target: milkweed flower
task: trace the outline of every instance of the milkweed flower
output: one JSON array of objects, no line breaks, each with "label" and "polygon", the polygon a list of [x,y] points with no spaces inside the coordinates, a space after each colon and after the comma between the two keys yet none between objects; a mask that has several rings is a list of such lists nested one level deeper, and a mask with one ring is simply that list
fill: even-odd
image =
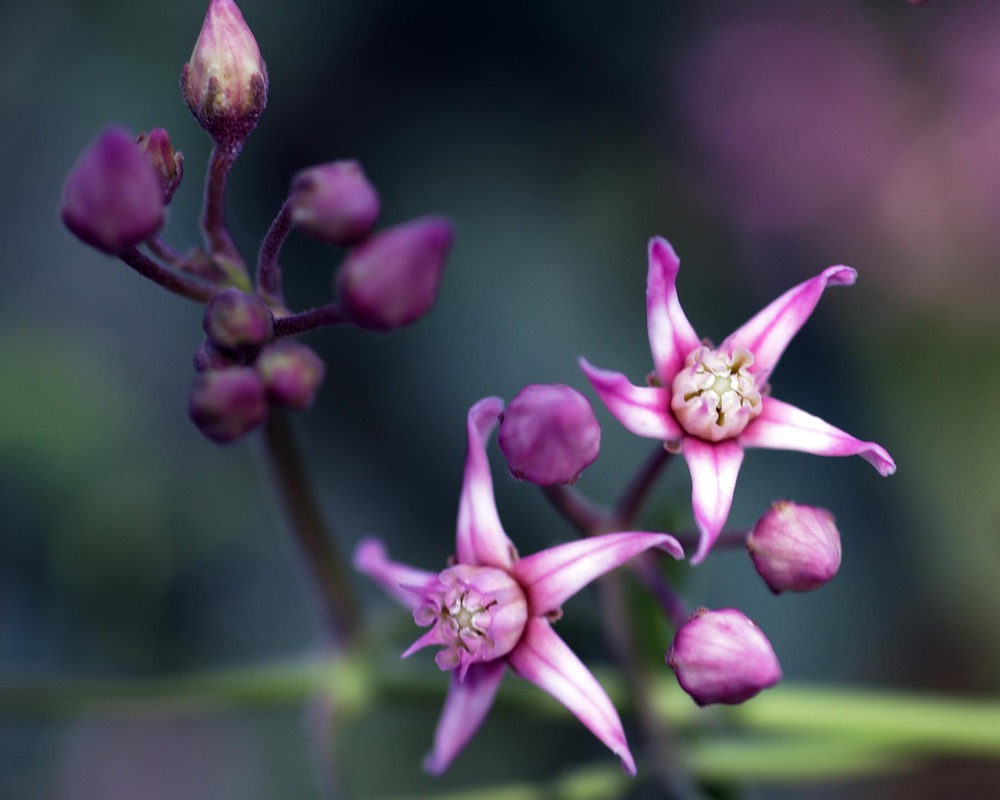
[{"label": "milkweed flower", "polygon": [[675,285],[680,262],[668,241],[658,236],[650,241],[647,289],[647,325],[655,370],[645,387],[635,386],[621,373],[596,368],[581,357],[580,364],[597,393],[613,415],[633,434],[662,440],[670,451],[683,453],[691,475],[693,514],[700,533],[698,549],[691,562],[697,564],[705,558],[726,523],[745,448],[752,447],[803,451],[826,456],[861,455],[885,477],[895,472],[895,463],[887,451],[878,444],[860,440],[806,412],[770,396],[767,381],[788,343],[810,316],[827,285],[852,285],[857,272],[848,266],[833,266],[784,293],[724,340],[718,349],[699,338],[681,308]]},{"label": "milkweed flower", "polygon": [[493,397],[479,401],[467,414],[468,449],[458,515],[455,563],[440,573],[428,572],[389,560],[384,545],[376,539],[364,539],[355,551],[354,566],[375,580],[399,602],[413,611],[416,623],[430,628],[403,653],[404,658],[427,646],[441,647],[435,658],[438,667],[451,672],[450,687],[425,767],[432,773],[442,773],[482,725],[507,669],[535,684],[556,698],[621,759],[623,770],[634,775],[635,767],[619,717],[605,690],[554,630],[551,623],[560,617],[562,603],[592,581],[653,546],[663,549],[676,558],[684,557],[680,545],[671,535],[642,532],[611,533],[559,545],[521,559],[499,521],[485,444],[503,408],[503,400]]}]

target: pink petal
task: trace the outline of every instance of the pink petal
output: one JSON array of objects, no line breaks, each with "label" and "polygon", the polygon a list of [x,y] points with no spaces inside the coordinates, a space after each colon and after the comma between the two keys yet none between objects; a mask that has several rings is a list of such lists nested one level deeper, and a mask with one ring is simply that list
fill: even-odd
[{"label": "pink petal", "polygon": [[474,566],[486,566],[508,569],[513,563],[516,551],[503,529],[496,509],[491,472],[484,445],[497,422],[504,402],[495,396],[478,401],[470,410],[467,417],[468,449],[457,523],[456,552],[458,562]]},{"label": "pink petal", "polygon": [[743,458],[743,448],[739,442],[731,439],[713,443],[693,437],[686,437],[681,447],[691,475],[692,485],[692,508],[700,534],[698,550],[691,560],[691,564],[698,564],[705,558],[724,527],[731,507],[737,477]]},{"label": "pink petal", "polygon": [[471,665],[461,681],[457,671],[452,672],[448,693],[435,734],[434,747],[424,761],[424,769],[433,774],[442,774],[479,728],[490,709],[505,672],[506,664],[502,659]]},{"label": "pink petal", "polygon": [[423,587],[438,580],[436,574],[388,560],[386,547],[380,540],[373,538],[364,538],[358,544],[354,553],[353,562],[356,569],[374,580],[400,603],[411,610],[415,610],[423,600],[418,593],[405,587]]},{"label": "pink petal", "polygon": [[793,450],[828,456],[842,456],[859,455],[873,465],[882,476],[892,475],[896,469],[895,462],[886,450],[876,443],[862,441],[810,414],[782,401],[767,396],[764,400],[762,413],[753,420],[739,437],[741,444],[746,447]]},{"label": "pink petal", "polygon": [[640,436],[667,441],[678,441],[684,433],[669,410],[669,396],[667,390],[661,387],[640,387],[632,385],[624,374],[594,367],[581,357],[579,363],[596,392],[615,418],[631,432]]},{"label": "pink petal", "polygon": [[774,368],[788,344],[812,313],[827,285],[853,285],[858,273],[852,268],[839,265],[830,267],[817,276],[790,289],[766,307],[726,339],[723,347],[743,347],[753,353],[755,359],[752,371],[762,381]]},{"label": "pink petal", "polygon": [[564,705],[590,730],[621,759],[623,769],[630,775],[636,774],[635,764],[628,747],[620,718],[605,691],[590,672],[543,618],[530,618],[521,642],[506,658],[516,674],[540,687]]},{"label": "pink petal", "polygon": [[678,297],[675,283],[680,264],[673,247],[662,237],[655,237],[650,240],[648,247],[649,264],[647,282],[647,322],[650,345],[657,374],[665,386],[669,386],[681,368],[687,355],[701,344],[682,309]]},{"label": "pink petal", "polygon": [[639,532],[620,532],[582,539],[550,548],[519,560],[513,568],[513,574],[525,591],[529,605],[529,612],[534,616],[541,616],[559,608],[563,602],[592,581],[651,547],[660,547],[678,559],[683,558],[683,551],[676,539],[666,534]]}]

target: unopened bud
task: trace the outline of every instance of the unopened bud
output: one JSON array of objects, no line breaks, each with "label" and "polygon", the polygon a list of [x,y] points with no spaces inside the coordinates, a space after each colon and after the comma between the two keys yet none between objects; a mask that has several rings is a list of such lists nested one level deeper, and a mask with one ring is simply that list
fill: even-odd
[{"label": "unopened bud", "polygon": [[312,405],[325,373],[325,365],[317,353],[305,345],[291,340],[282,340],[266,347],[262,350],[255,364],[256,369],[264,383],[269,399],[275,403],[293,408],[303,409]]},{"label": "unopened bud", "polygon": [[198,372],[232,366],[240,366],[245,365],[245,360],[240,354],[221,350],[208,339],[204,339],[194,353],[193,362],[194,369]]},{"label": "unopened bud", "polygon": [[825,509],[797,504],[789,501],[777,501],[757,521],[747,540],[747,547],[756,569],[772,591],[777,594],[784,590],[807,591],[815,588],[834,578],[841,562],[841,542],[833,515]]},{"label": "unopened bud", "polygon": [[206,305],[203,320],[203,328],[210,341],[218,348],[244,352],[258,349],[272,340],[274,335],[274,321],[270,307],[260,297],[230,287],[214,295]]},{"label": "unopened bud", "polygon": [[587,398],[571,387],[558,384],[535,384],[523,388],[501,414],[498,441],[511,473],[515,478],[527,480],[542,486],[575,482],[582,471],[595,460],[599,452],[601,429]]},{"label": "unopened bud", "polygon": [[674,671],[681,687],[699,706],[716,703],[739,704],[777,683],[783,674],[770,643],[758,627],[740,611],[735,609],[710,610],[701,608],[677,631],[666,659],[668,664]]},{"label": "unopened bud", "polygon": [[292,221],[295,226],[310,236],[341,246],[354,244],[370,232],[380,210],[379,196],[356,161],[338,161],[313,167],[297,173],[292,179],[290,200]]},{"label": "unopened bud", "polygon": [[144,152],[160,183],[162,201],[165,206],[169,203],[183,176],[183,154],[175,150],[167,131],[162,128],[156,128],[146,133],[140,133],[135,141],[143,152]]},{"label": "unopened bud", "polygon": [[347,316],[361,328],[388,331],[412,323],[430,309],[436,300],[446,259],[454,237],[451,222],[439,217],[425,217],[375,234],[349,253],[340,269],[338,282],[340,303]]},{"label": "unopened bud", "polygon": [[264,385],[254,369],[247,367],[228,367],[196,373],[189,397],[189,414],[193,422],[205,436],[219,444],[230,443],[240,438],[263,422],[267,416],[268,410]]},{"label": "unopened bud", "polygon": [[64,188],[61,209],[62,220],[69,230],[86,243],[111,255],[116,255],[152,237],[164,225],[165,213],[159,181],[153,169],[131,135],[119,127],[109,127],[103,131],[95,142],[81,155],[68,176]]},{"label": "unopened bud", "polygon": [[216,142],[228,145],[242,144],[254,128],[266,104],[267,94],[267,72],[257,43],[234,0],[211,0],[201,31],[189,61],[183,68],[181,79],[182,92],[189,107],[202,126]]}]

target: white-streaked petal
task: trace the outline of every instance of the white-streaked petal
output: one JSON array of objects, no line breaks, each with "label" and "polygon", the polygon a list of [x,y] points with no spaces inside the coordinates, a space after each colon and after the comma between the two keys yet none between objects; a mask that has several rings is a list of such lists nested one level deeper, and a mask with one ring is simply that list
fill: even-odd
[{"label": "white-streaked petal", "polygon": [[593,675],[554,631],[545,619],[536,617],[530,619],[521,643],[507,656],[510,665],[517,675],[537,685],[564,705],[601,741],[619,756],[624,770],[631,776],[636,772],[634,760],[629,750],[621,721],[609,697]]},{"label": "white-streaked petal", "polygon": [[527,595],[530,614],[534,616],[544,615],[559,608],[566,600],[592,581],[617,567],[644,551],[653,547],[660,547],[678,559],[683,558],[683,550],[675,538],[667,534],[643,532],[618,532],[578,540],[553,547],[523,558],[514,565],[513,574]]},{"label": "white-streaked petal", "polygon": [[686,437],[682,445],[682,452],[687,462],[692,482],[692,509],[700,535],[698,550],[691,560],[691,564],[698,564],[705,558],[724,527],[731,507],[736,482],[743,457],[743,448],[737,440],[728,440],[712,443],[693,437]]},{"label": "white-streaked petal", "polygon": [[424,760],[424,769],[433,774],[440,774],[445,771],[456,756],[465,746],[482,724],[492,705],[507,666],[502,659],[470,665],[462,681],[457,671],[452,672],[448,694],[436,729],[433,749]]},{"label": "white-streaked petal", "polygon": [[507,569],[514,563],[515,551],[501,524],[496,507],[490,467],[485,448],[486,441],[497,423],[499,415],[503,408],[503,400],[497,397],[488,397],[473,405],[467,416],[468,449],[458,515],[456,542],[456,555],[459,563],[475,566],[486,566]]},{"label": "white-streaked petal", "polygon": [[422,602],[422,598],[418,592],[405,587],[417,587],[422,588],[437,581],[437,575],[432,573],[389,560],[384,543],[376,538],[366,537],[359,542],[354,552],[353,563],[356,569],[374,580],[400,603],[411,610],[415,610]]},{"label": "white-streaked petal", "polygon": [[827,285],[852,285],[858,275],[853,268],[841,265],[828,268],[815,277],[796,286],[786,292],[767,306],[727,338],[722,347],[744,347],[752,353],[755,359],[752,371],[759,381],[765,379],[775,367],[788,344],[812,313]]},{"label": "white-streaked petal", "polygon": [[676,289],[676,279],[679,269],[679,260],[672,246],[663,237],[653,237],[648,246],[649,263],[647,281],[647,323],[649,340],[653,359],[657,374],[665,386],[669,386],[681,368],[687,355],[701,343],[681,307]]},{"label": "white-streaked petal", "polygon": [[895,462],[887,451],[875,442],[862,441],[827,423],[821,419],[787,403],[769,397],[764,400],[763,412],[740,434],[739,441],[746,447],[793,450],[828,456],[842,456],[859,455],[873,465],[882,476],[892,475],[896,469]]},{"label": "white-streaked petal", "polygon": [[598,395],[615,418],[629,431],[640,436],[666,441],[675,441],[681,438],[683,431],[669,410],[669,395],[667,389],[660,387],[636,387],[621,373],[600,369],[593,366],[584,358],[580,358],[579,363]]}]

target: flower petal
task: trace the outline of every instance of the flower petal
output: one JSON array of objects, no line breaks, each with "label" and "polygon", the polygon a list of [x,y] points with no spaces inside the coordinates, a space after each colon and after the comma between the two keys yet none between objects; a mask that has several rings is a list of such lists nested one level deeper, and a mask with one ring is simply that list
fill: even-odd
[{"label": "flower petal", "polygon": [[701,343],[681,307],[676,290],[676,277],[679,270],[679,260],[672,246],[663,237],[655,237],[650,240],[648,247],[649,264],[647,282],[647,323],[650,346],[657,374],[665,386],[669,386],[683,365],[686,356]]},{"label": "flower petal", "polygon": [[519,560],[511,571],[527,595],[530,615],[541,616],[559,608],[564,601],[595,579],[617,567],[649,548],[660,547],[678,559],[683,558],[683,550],[675,538],[666,534],[639,532],[618,532],[582,539],[553,547]]},{"label": "flower petal", "polygon": [[433,749],[424,760],[424,769],[433,774],[442,774],[480,727],[490,709],[505,672],[507,664],[501,659],[470,665],[462,681],[457,671],[453,671],[446,700],[436,729]]},{"label": "flower petal", "polygon": [[873,465],[882,476],[892,475],[896,469],[895,462],[886,450],[876,443],[862,441],[827,423],[821,419],[787,403],[768,397],[764,401],[762,413],[743,431],[738,440],[745,447],[794,450],[827,456],[842,456],[859,455]]},{"label": "flower petal", "polygon": [[361,540],[355,549],[353,562],[356,569],[374,580],[400,603],[411,610],[415,610],[423,600],[416,591],[406,587],[424,587],[437,580],[436,574],[388,560],[386,547],[381,540],[369,537]]},{"label": "flower petal", "polygon": [[732,502],[736,481],[743,457],[743,448],[739,442],[731,439],[713,443],[693,437],[688,437],[683,440],[682,451],[690,471],[692,483],[692,508],[700,534],[698,550],[691,560],[691,564],[698,564],[705,558],[726,523]]},{"label": "flower petal", "polygon": [[856,271],[850,267],[840,265],[829,267],[817,276],[792,288],[771,303],[726,339],[722,347],[746,347],[754,356],[753,374],[762,382],[773,370],[788,344],[812,313],[827,285],[853,285],[857,276]]},{"label": "flower petal", "polygon": [[634,760],[629,750],[621,721],[609,697],[592,674],[554,631],[544,618],[535,617],[530,619],[520,643],[507,657],[510,665],[517,675],[537,685],[567,707],[579,720],[620,758],[624,771],[633,776],[636,771]]},{"label": "flower petal", "polygon": [[669,396],[667,390],[661,387],[635,387],[623,374],[594,367],[581,357],[579,363],[596,392],[615,418],[631,432],[640,436],[667,441],[675,441],[681,438],[683,431],[669,411]]},{"label": "flower petal", "polygon": [[484,444],[497,423],[504,402],[498,397],[489,397],[478,402],[470,410],[467,417],[468,449],[457,523],[456,552],[458,562],[474,566],[486,566],[508,569],[513,563],[516,551],[503,529],[496,509],[491,472]]}]

